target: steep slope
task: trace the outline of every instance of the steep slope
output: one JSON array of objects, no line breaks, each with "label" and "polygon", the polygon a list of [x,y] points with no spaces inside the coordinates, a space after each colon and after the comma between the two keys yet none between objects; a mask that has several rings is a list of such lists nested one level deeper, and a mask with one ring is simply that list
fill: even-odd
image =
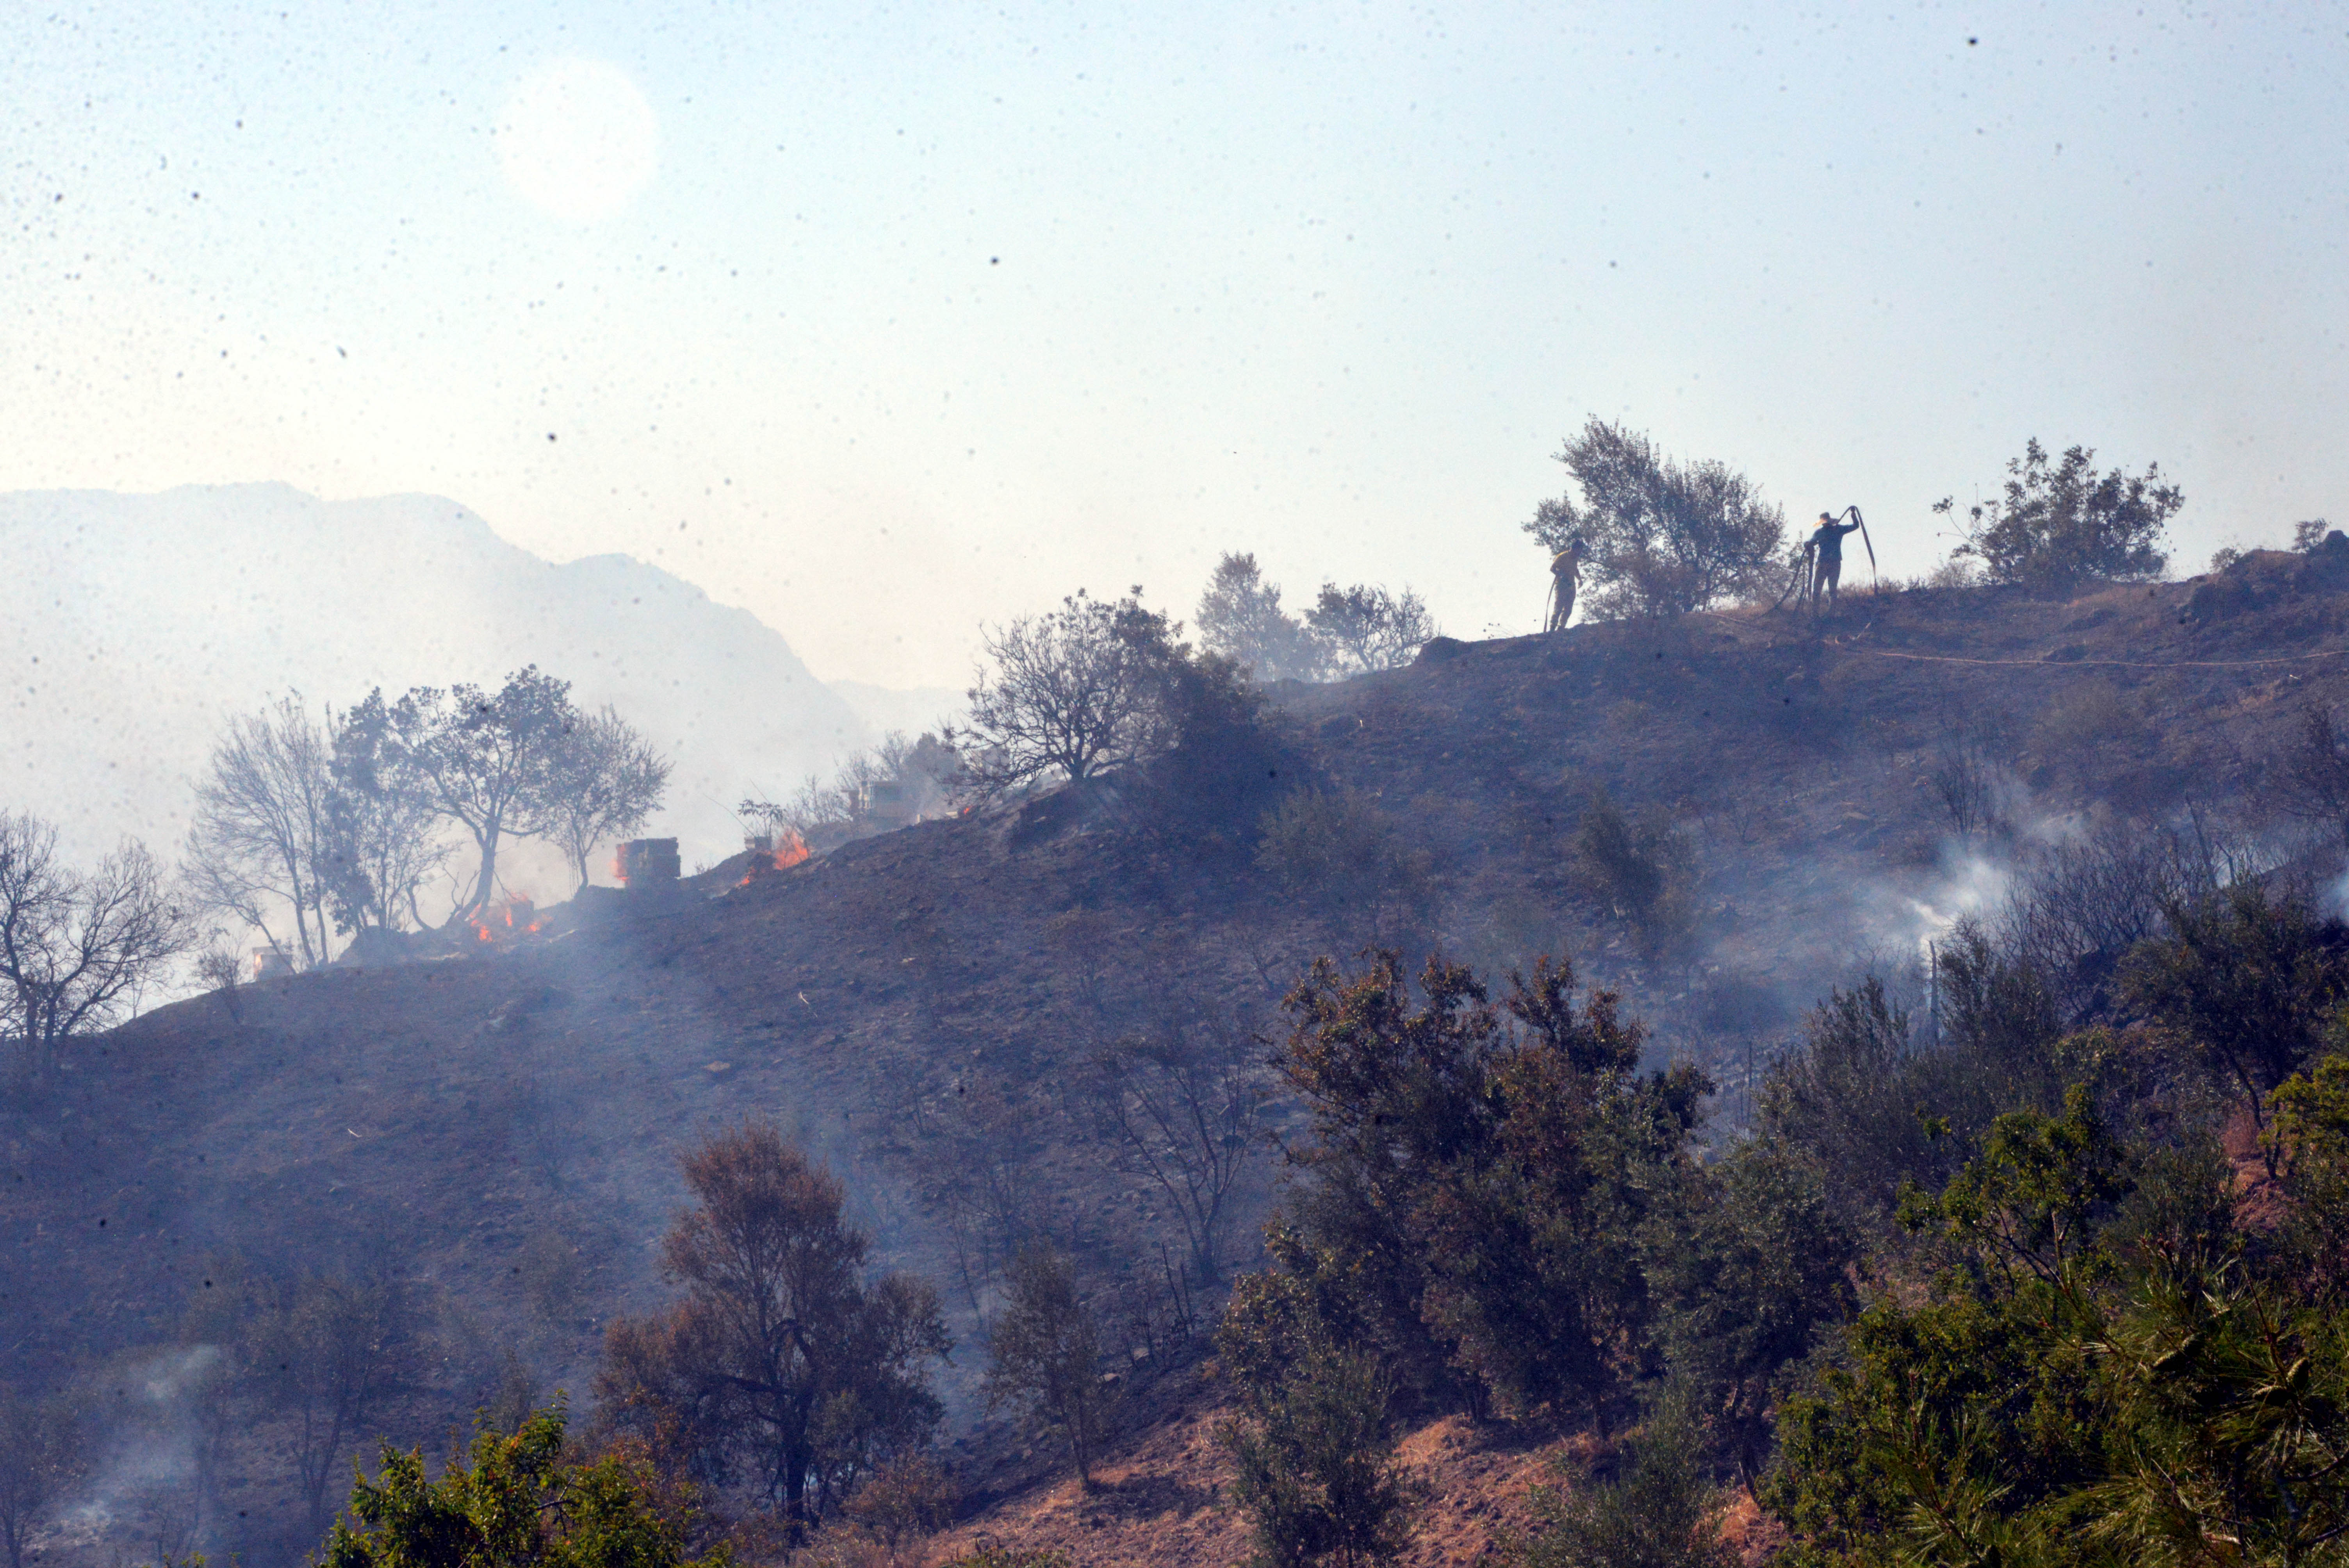
[{"label": "steep slope", "polygon": [[79,854],[106,848],[126,831],[169,847],[184,832],[188,788],[222,719],[295,688],[315,702],[355,703],[371,687],[494,682],[527,663],[569,678],[584,703],[613,702],[678,760],[666,830],[682,836],[688,858],[722,856],[740,842],[728,808],[757,782],[774,784],[820,768],[868,738],[864,722],[804,667],[780,634],[656,567],[616,555],[552,564],[500,540],[482,519],[452,502],[421,495],[328,503],[278,484],[190,488],[143,497],[98,492],[26,492],[0,496],[0,550],[9,562],[12,592],[0,600],[0,645],[9,649],[11,745],[0,787],[11,805],[57,820]]},{"label": "steep slope", "polygon": [[[673,1155],[700,1130],[740,1115],[780,1118],[844,1174],[885,1258],[940,1282],[967,1346],[1005,1223],[1046,1232],[1080,1250],[1130,1352],[1166,1346],[1161,1250],[1181,1243],[1164,1202],[1115,1162],[1082,1089],[1093,1054],[1119,1038],[1188,1016],[1276,1029],[1275,998],[1311,954],[1359,945],[1361,911],[1315,906],[1254,866],[1245,820],[1172,832],[1105,791],[917,827],[736,885],[737,866],[672,906],[607,894],[564,914],[560,939],[406,968],[315,975],[162,1007],[82,1051],[64,1088],[12,1101],[0,1126],[0,1312],[17,1328],[0,1371],[46,1380],[79,1357],[115,1354],[171,1336],[194,1259],[233,1249],[287,1271],[372,1256],[440,1299],[474,1356],[523,1342],[577,1393],[602,1320],[659,1299],[649,1245],[679,1196]],[[2002,847],[2115,803],[2158,817],[2197,804],[2257,825],[2266,769],[2305,701],[2349,697],[2349,598],[2324,562],[2255,556],[2222,583],[2112,588],[2054,603],[1993,590],[1885,594],[1820,621],[1744,613],[1432,649],[1413,669],[1284,695],[1282,714],[1315,785],[1373,794],[1430,852],[1442,895],[1433,936],[1486,965],[1562,946],[1653,1026],[1652,1051],[1712,1061],[1728,1109],[1798,1009],[1863,965],[1894,962],[1995,879]],[[1695,843],[1702,917],[1692,953],[1651,959],[1577,887],[1567,847],[1575,821],[1598,790],[1673,812]],[[972,1422],[968,1348],[947,1373],[970,1485],[1006,1498],[979,1527],[1015,1524],[1040,1467]],[[2011,832],[1956,846],[1932,777],[1959,740],[1992,758]],[[550,1239],[585,1271],[560,1309],[523,1298],[514,1273]],[[477,1396],[480,1372],[455,1364],[398,1420],[422,1433]],[[1242,1265],[1266,1193],[1242,1193],[1230,1262]]]}]

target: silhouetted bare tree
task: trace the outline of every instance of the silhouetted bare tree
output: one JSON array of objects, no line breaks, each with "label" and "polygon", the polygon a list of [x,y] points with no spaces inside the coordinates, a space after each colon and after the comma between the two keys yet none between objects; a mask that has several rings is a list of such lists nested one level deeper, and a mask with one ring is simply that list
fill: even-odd
[{"label": "silhouetted bare tree", "polygon": [[2313,703],[2303,710],[2297,733],[2275,775],[2282,804],[2290,814],[2325,824],[2340,831],[2345,844],[2349,844],[2349,746],[2339,732],[2334,713],[2329,705]]},{"label": "silhouetted bare tree", "polygon": [[1056,1128],[1052,1111],[1034,1092],[1019,1092],[975,1069],[957,1081],[954,1094],[935,1116],[925,1117],[912,1161],[925,1203],[943,1221],[966,1300],[974,1312],[980,1310],[982,1295],[1001,1268],[1044,1224],[1049,1214],[1037,1164]]},{"label": "silhouetted bare tree", "polygon": [[14,1041],[21,1054],[18,1069],[36,1078],[51,1071],[63,1041],[111,1026],[193,941],[192,926],[166,887],[160,869],[144,847],[129,840],[86,875],[58,862],[54,828],[28,814],[0,812],[0,1040]]},{"label": "silhouetted bare tree", "polygon": [[1927,782],[1958,833],[1964,838],[1998,828],[1999,758],[2003,748],[1994,731],[1987,725],[1954,719],[1937,741],[1928,769]]},{"label": "silhouetted bare tree", "polygon": [[416,1317],[402,1288],[395,1282],[314,1277],[292,1284],[260,1286],[260,1313],[242,1327],[245,1385],[259,1409],[287,1419],[289,1443],[312,1533],[323,1531],[331,1513],[329,1486],[347,1470],[381,1404],[413,1381]]},{"label": "silhouetted bare tree", "polygon": [[1115,602],[1090,598],[1081,591],[1055,611],[982,631],[983,645],[995,667],[969,690],[969,774],[983,789],[1000,789],[1058,777],[1076,782],[1151,756],[1164,743],[1159,701],[1173,640],[1164,618],[1143,609],[1133,595]]},{"label": "silhouetted bare tree", "polygon": [[1112,1139],[1112,1157],[1122,1172],[1143,1177],[1161,1191],[1184,1229],[1195,1276],[1204,1285],[1221,1278],[1220,1254],[1231,1224],[1231,1202],[1264,1154],[1256,1142],[1268,1090],[1263,1050],[1254,1038],[1237,1028],[1210,1022],[1191,1027],[1174,1026],[1102,1053],[1094,1061],[1093,1100]]},{"label": "silhouetted bare tree", "polygon": [[[197,786],[189,849],[191,886],[204,907],[233,918],[256,931],[299,969],[313,968],[332,957],[326,868],[333,821],[332,743],[326,728],[311,714],[297,694],[290,694],[259,713],[233,717],[213,748],[206,771]],[[272,931],[281,910],[290,913],[294,929],[290,945]]]}]

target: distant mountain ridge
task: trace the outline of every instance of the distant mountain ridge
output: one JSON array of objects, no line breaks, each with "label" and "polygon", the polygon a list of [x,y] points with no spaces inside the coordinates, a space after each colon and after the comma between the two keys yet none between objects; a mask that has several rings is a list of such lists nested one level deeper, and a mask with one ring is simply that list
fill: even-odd
[{"label": "distant mountain ridge", "polygon": [[657,567],[618,554],[554,564],[501,539],[481,517],[449,500],[418,494],[328,502],[280,483],[185,488],[144,496],[88,490],[0,494],[0,556],[10,588],[0,598],[0,646],[10,664],[0,755],[0,804],[57,821],[77,855],[92,854],[128,832],[169,853],[184,836],[191,784],[222,719],[296,688],[314,703],[353,704],[377,685],[394,694],[412,685],[492,684],[526,664],[570,680],[582,705],[613,704],[678,761],[668,806],[652,830],[679,836],[688,864],[740,848],[730,808],[754,783],[802,777],[873,738],[866,721],[807,669],[779,632]]}]

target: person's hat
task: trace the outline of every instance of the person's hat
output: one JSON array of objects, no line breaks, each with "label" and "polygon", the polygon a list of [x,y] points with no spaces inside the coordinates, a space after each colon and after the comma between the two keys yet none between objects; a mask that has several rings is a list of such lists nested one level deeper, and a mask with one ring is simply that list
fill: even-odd
[{"label": "person's hat", "polygon": [[1834,518],[1831,512],[1823,511],[1819,516],[1819,521],[1826,522],[1833,521]]}]

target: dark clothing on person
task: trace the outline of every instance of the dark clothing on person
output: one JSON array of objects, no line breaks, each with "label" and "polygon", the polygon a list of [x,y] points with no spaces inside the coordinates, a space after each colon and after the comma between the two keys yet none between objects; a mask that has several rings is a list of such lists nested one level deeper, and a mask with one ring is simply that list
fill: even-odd
[{"label": "dark clothing on person", "polygon": [[1843,536],[1858,529],[1860,525],[1857,522],[1839,524],[1823,521],[1815,531],[1810,542],[1816,549],[1817,561],[1836,560],[1839,562]]}]

